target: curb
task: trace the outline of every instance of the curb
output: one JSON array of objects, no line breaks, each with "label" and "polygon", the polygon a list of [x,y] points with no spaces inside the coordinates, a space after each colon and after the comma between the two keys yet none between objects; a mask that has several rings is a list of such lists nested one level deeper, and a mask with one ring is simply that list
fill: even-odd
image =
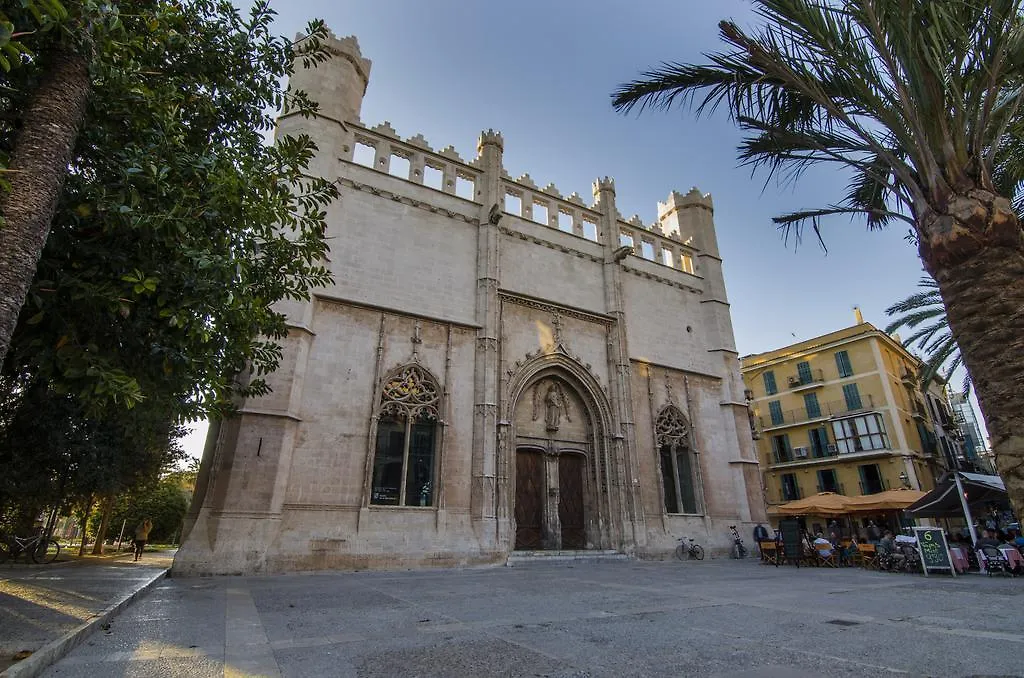
[{"label": "curb", "polygon": [[0,674],[0,678],[33,678],[63,657],[89,637],[99,626],[106,624],[137,598],[147,592],[168,575],[168,570],[164,570],[148,580],[138,589],[122,598],[63,636],[48,643],[28,657],[9,667]]}]

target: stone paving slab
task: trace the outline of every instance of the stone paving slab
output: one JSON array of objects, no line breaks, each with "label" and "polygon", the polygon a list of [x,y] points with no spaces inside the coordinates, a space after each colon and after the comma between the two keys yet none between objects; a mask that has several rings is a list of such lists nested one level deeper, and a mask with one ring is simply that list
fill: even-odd
[{"label": "stone paving slab", "polygon": [[132,561],[129,553],[119,558],[86,560],[48,565],[0,567],[0,671],[21,665],[13,659],[16,655],[31,657],[49,644],[81,630],[83,625],[95,619],[113,605],[137,591],[166,570],[170,563],[170,557],[147,553],[139,564]]},{"label": "stone paving slab", "polygon": [[512,568],[401,572],[372,572],[166,580],[114,621],[108,633],[96,635],[43,674],[50,677],[105,676],[350,676],[354,678],[520,676],[584,677],[653,676],[787,677],[832,676],[989,676],[1024,675],[1024,579],[922,576],[859,571],[762,567],[754,561],[715,561],[702,563],[594,562],[532,563]]}]

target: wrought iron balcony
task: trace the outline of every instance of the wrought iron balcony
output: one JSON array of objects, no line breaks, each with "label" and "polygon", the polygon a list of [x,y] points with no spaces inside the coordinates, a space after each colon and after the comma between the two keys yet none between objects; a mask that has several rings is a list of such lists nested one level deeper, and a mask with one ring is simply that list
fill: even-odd
[{"label": "wrought iron balcony", "polygon": [[761,431],[783,427],[792,426],[816,420],[827,419],[874,408],[873,397],[869,394],[860,396],[860,402],[849,403],[845,400],[822,403],[816,411],[809,411],[805,408],[781,411],[777,417],[760,415],[758,419]]},{"label": "wrought iron balcony", "polygon": [[790,375],[787,380],[789,388],[793,391],[799,391],[822,386],[825,380],[822,369],[812,369],[808,373],[802,374]]}]

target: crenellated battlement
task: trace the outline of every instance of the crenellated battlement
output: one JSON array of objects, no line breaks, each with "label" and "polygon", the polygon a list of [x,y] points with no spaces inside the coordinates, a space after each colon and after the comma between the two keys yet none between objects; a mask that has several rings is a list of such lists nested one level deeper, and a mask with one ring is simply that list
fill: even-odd
[{"label": "crenellated battlement", "polygon": [[[712,209],[711,197],[694,188],[685,194],[673,190],[665,202],[658,202],[658,219],[647,225],[636,213],[627,220],[614,208],[615,180],[607,176],[596,179],[592,185],[593,201],[588,204],[577,192],[565,196],[553,182],[541,187],[527,172],[514,178],[502,167],[500,174],[500,194],[504,196],[503,211],[507,214],[602,244],[606,239],[599,226],[605,209],[601,203],[602,196],[611,201],[617,230],[611,237],[617,239],[618,245],[632,247],[634,256],[696,275],[695,261],[697,252],[692,235],[681,236],[677,219],[671,217],[678,212],[693,207]],[[420,133],[404,139],[388,120],[371,127],[352,123],[353,147],[344,149],[348,154],[343,159],[367,166],[384,173],[477,203],[481,200],[480,182],[485,178],[482,159],[485,146],[495,146],[500,156],[504,149],[504,139],[500,132],[490,129],[481,132],[478,138],[475,158],[467,161],[450,145],[436,151]]]}]

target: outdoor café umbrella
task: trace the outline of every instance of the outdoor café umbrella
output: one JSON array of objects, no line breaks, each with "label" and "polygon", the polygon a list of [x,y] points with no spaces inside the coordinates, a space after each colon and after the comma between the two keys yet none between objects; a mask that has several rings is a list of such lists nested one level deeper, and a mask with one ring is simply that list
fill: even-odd
[{"label": "outdoor caf\u00e9 umbrella", "polygon": [[837,516],[848,513],[849,498],[832,492],[823,492],[808,497],[772,507],[769,512],[776,515],[803,516]]},{"label": "outdoor caf\u00e9 umbrella", "polygon": [[909,489],[899,488],[868,495],[848,498],[847,511],[852,513],[861,512],[869,512],[895,510],[904,510],[925,496],[925,492]]}]

